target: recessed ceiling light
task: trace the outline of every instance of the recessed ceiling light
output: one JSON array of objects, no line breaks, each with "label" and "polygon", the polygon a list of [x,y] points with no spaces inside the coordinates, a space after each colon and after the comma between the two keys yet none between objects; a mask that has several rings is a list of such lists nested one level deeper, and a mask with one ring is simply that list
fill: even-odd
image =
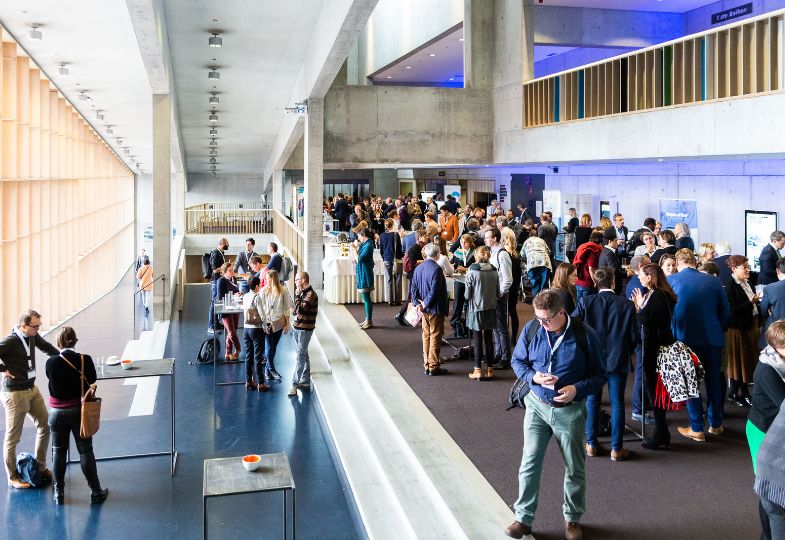
[{"label": "recessed ceiling light", "polygon": [[454,78],[449,78],[449,81],[454,81]]},{"label": "recessed ceiling light", "polygon": [[42,33],[39,29],[38,31],[39,26],[37,24],[33,24],[30,29],[29,34],[30,39],[35,40],[42,40]]},{"label": "recessed ceiling light", "polygon": [[463,42],[464,40],[464,38],[459,38],[458,40],[459,42]]},{"label": "recessed ceiling light", "polygon": [[385,78],[390,79],[392,78],[392,76],[388,76]]},{"label": "recessed ceiling light", "polygon": [[208,73],[208,78],[211,80],[219,80],[220,78],[220,73],[217,69],[216,67],[210,67],[210,71]]},{"label": "recessed ceiling light", "polygon": [[221,47],[222,45],[222,39],[219,34],[214,32],[208,41],[210,47]]},{"label": "recessed ceiling light", "polygon": [[219,98],[216,93],[212,93],[211,97],[209,99],[209,103],[212,104],[217,104],[220,102]]},{"label": "recessed ceiling light", "polygon": [[435,57],[436,55],[436,53],[430,53],[429,56],[431,57]]},{"label": "recessed ceiling light", "polygon": [[209,122],[214,123],[218,122],[218,118],[216,113],[214,112],[209,115]]},{"label": "recessed ceiling light", "polygon": [[69,76],[70,74],[69,67],[68,69],[68,64],[62,62],[59,66],[58,71],[59,75],[64,76]]},{"label": "recessed ceiling light", "polygon": [[406,66],[405,69],[412,69],[411,66]]}]

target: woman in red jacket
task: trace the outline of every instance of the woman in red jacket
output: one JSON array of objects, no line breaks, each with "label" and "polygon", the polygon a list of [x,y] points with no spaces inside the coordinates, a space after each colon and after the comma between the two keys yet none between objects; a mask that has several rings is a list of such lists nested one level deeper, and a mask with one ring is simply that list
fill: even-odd
[{"label": "woman in red jacket", "polygon": [[602,249],[603,236],[603,232],[593,232],[590,236],[589,241],[578,248],[573,263],[576,268],[577,275],[576,286],[576,296],[578,301],[582,297],[596,293],[592,276],[594,270],[598,267],[599,255]]}]

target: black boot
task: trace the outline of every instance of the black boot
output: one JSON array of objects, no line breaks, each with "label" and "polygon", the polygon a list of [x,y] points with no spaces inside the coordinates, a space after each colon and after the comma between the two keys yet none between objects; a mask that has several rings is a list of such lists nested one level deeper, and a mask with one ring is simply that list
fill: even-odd
[{"label": "black boot", "polygon": [[655,407],[653,410],[655,421],[655,429],[653,435],[650,437],[645,437],[642,443],[642,447],[652,450],[665,449],[669,448],[671,438],[666,421],[666,414],[664,409]]},{"label": "black boot", "polygon": [[80,455],[80,464],[84,475],[91,490],[90,500],[91,504],[101,504],[107,499],[109,489],[102,489],[98,478],[95,458],[91,448],[90,451]]}]

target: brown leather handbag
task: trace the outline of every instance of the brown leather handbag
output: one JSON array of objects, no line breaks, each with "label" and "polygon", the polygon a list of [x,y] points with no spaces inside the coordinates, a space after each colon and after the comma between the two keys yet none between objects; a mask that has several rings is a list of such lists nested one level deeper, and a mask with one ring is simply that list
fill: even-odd
[{"label": "brown leather handbag", "polygon": [[79,372],[81,379],[81,391],[82,395],[81,402],[80,438],[85,439],[90,438],[98,431],[100,426],[101,398],[96,397],[95,393],[97,388],[96,384],[89,384],[86,392],[84,386],[87,381],[84,375],[84,355],[80,354],[81,362],[81,370],[79,370],[61,354],[60,356],[74,369]]}]

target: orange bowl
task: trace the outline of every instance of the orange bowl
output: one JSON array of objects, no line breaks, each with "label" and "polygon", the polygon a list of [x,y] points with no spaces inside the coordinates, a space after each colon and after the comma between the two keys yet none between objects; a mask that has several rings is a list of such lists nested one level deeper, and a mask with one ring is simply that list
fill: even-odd
[{"label": "orange bowl", "polygon": [[247,455],[242,458],[242,462],[245,469],[249,471],[255,471],[261,464],[261,456],[253,454],[251,455]]},{"label": "orange bowl", "polygon": [[126,370],[131,368],[133,363],[133,360],[127,359],[121,361],[121,365],[123,369],[127,369]]}]

